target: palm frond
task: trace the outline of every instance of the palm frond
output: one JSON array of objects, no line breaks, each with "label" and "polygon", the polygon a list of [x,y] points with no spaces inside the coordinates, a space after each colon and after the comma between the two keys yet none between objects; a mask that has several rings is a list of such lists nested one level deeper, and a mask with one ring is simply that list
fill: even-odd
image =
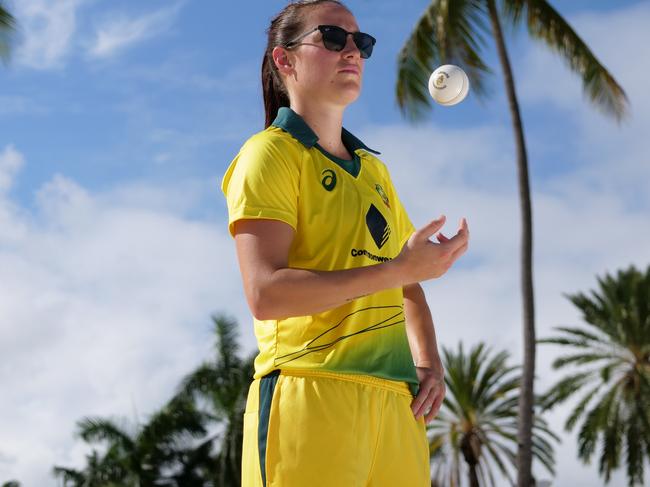
[{"label": "palm frond", "polygon": [[636,420],[629,423],[626,434],[626,461],[628,484],[631,487],[635,485],[643,485],[643,469],[643,454],[641,430],[638,427]]},{"label": "palm frond", "polygon": [[552,386],[548,391],[541,395],[541,404],[542,410],[550,409],[556,405],[563,402],[571,396],[578,390],[590,381],[597,372],[597,369],[590,370],[576,373],[565,377]]},{"label": "palm frond", "polygon": [[204,421],[204,417],[195,407],[193,402],[187,398],[172,400],[159,411],[153,414],[141,430],[138,436],[137,441],[141,448],[148,450],[159,448],[163,446],[173,446],[179,437],[187,435],[194,437],[200,437],[205,435],[206,431],[203,425]]},{"label": "palm frond", "polygon": [[563,17],[545,0],[506,0],[505,12],[510,14],[509,18],[514,24],[522,21],[525,14],[528,30],[532,37],[539,40],[563,57],[572,71],[578,74],[581,78],[585,92],[592,103],[606,114],[614,116],[618,122],[626,115],[628,108],[628,99],[623,89],[608,70],[599,61],[586,44]]},{"label": "palm frond", "polygon": [[605,394],[595,406],[588,412],[578,435],[578,453],[580,458],[587,462],[595,450],[597,439],[599,433],[606,428],[608,418],[610,417],[610,410],[615,403],[615,399],[618,391],[617,387],[613,387],[609,392]]},{"label": "palm frond", "polygon": [[622,420],[620,413],[621,407],[620,403],[616,403],[611,413],[608,424],[603,436],[601,454],[599,462],[599,472],[604,476],[606,484],[610,480],[611,472],[619,467],[619,460],[621,455],[622,443],[622,439],[624,431]]},{"label": "palm frond", "polygon": [[77,422],[78,432],[79,436],[86,442],[95,442],[108,441],[112,443],[118,444],[126,451],[131,451],[134,447],[134,440],[121,428],[111,420],[100,418],[93,418],[87,417]]},{"label": "palm frond", "polygon": [[225,369],[229,370],[239,368],[241,360],[238,355],[239,350],[237,322],[234,319],[222,314],[212,316],[216,339],[216,346],[218,362],[220,362]]},{"label": "palm frond", "polygon": [[620,363],[620,357],[614,354],[599,353],[579,353],[571,355],[566,355],[555,359],[552,363],[552,367],[555,369],[559,369],[568,365],[572,365],[576,366],[579,365],[592,364],[593,362],[597,362],[605,360],[615,360],[617,364]]},{"label": "palm frond", "polygon": [[0,59],[5,63],[9,61],[12,36],[16,28],[16,20],[3,4],[0,0]]},{"label": "palm frond", "polygon": [[417,121],[423,118],[426,109],[432,107],[428,91],[428,80],[432,71],[439,65],[450,63],[459,65],[465,70],[470,80],[473,92],[480,96],[486,94],[484,77],[491,71],[480,55],[480,50],[485,44],[484,35],[489,33],[485,23],[484,2],[477,0],[456,0],[452,2],[433,0],[418,21],[413,31],[398,55],[398,71],[396,91],[397,103],[403,114],[411,121]]}]

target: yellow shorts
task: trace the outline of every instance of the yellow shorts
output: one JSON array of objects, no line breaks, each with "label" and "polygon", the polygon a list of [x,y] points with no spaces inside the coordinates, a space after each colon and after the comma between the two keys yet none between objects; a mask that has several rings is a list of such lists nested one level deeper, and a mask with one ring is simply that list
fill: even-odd
[{"label": "yellow shorts", "polygon": [[261,379],[254,380],[250,387],[245,411],[242,468],[242,487],[381,487],[385,486],[430,487],[429,449],[424,418],[415,419],[410,407],[413,397],[406,383],[387,380],[365,375],[340,374],[316,370],[285,370],[274,372]]}]

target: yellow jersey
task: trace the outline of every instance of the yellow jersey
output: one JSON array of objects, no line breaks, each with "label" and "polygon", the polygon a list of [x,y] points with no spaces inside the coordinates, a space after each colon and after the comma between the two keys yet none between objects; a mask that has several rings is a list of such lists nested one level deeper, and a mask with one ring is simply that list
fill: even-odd
[{"label": "yellow jersey", "polygon": [[[318,137],[298,114],[288,107],[281,107],[272,125],[249,138],[229,166],[222,180],[221,188],[226,197],[229,216],[229,230],[232,236],[234,222],[241,219],[271,219],[283,221],[293,227],[295,234],[288,256],[288,267],[332,271],[379,264],[396,257],[414,230],[413,226],[394,189],[388,170],[377,154],[343,127],[342,142],[353,156],[353,160],[343,160],[329,153],[318,144]],[[275,320],[253,320],[259,351],[255,364],[255,378],[260,378],[276,369],[321,369],[342,373],[365,374],[409,383],[414,391],[418,383],[415,367],[406,335],[402,287],[397,287],[361,297],[332,309],[308,316],[293,316]]]}]

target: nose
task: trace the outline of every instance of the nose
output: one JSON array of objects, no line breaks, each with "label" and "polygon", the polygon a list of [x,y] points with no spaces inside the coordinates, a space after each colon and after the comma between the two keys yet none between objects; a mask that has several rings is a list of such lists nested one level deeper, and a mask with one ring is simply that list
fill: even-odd
[{"label": "nose", "polygon": [[360,51],[354,42],[352,34],[348,32],[346,39],[346,44],[342,52],[346,58],[352,56],[350,55],[355,55],[360,58]]}]

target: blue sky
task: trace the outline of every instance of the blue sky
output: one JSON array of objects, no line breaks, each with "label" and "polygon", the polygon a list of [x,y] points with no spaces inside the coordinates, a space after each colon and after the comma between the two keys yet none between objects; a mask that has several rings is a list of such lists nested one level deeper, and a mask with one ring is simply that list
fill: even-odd
[{"label": "blue sky", "polygon": [[[219,188],[221,176],[243,142],[264,125],[258,74],[268,21],[286,2],[266,0],[248,2],[44,0],[9,1],[22,29],[10,65],[0,68],[0,352],[0,379],[6,396],[0,407],[0,482],[16,477],[27,486],[55,485],[48,472],[51,465],[81,465],[88,447],[73,438],[74,422],[86,414],[144,417],[167,399],[180,378],[210,354],[210,313],[225,310],[239,319],[245,351],[254,348],[250,319],[243,296],[232,242],[227,234],[225,202]],[[646,1],[584,1],[553,2],[625,88],[632,104],[631,117],[619,127],[585,102],[578,81],[557,58],[519,32],[511,32],[508,39],[526,131],[532,179],[535,232],[535,268],[538,333],[543,336],[559,323],[577,323],[580,317],[560,293],[594,288],[596,275],[632,264],[645,268],[650,260],[649,152],[650,97],[649,6]],[[414,127],[402,119],[394,98],[396,55],[428,1],[357,0],[348,2],[360,26],[379,40],[372,57],[366,64],[362,96],[346,111],[344,125],[370,146],[380,150],[416,227],[445,212],[450,234],[461,216],[467,216],[473,236],[469,251],[445,278],[425,284],[440,342],[447,347],[484,340],[520,359],[520,308],[518,282],[519,219],[512,136],[498,65],[490,44],[484,56],[494,71],[491,97],[480,103],[472,94],[458,107],[435,107],[426,121]],[[558,456],[557,486],[597,485],[596,466],[581,466],[575,459],[575,436],[566,433]],[[551,383],[553,350],[539,348],[538,388]],[[559,433],[566,408],[550,417]],[[623,485],[622,477],[615,477],[611,485]]]}]

